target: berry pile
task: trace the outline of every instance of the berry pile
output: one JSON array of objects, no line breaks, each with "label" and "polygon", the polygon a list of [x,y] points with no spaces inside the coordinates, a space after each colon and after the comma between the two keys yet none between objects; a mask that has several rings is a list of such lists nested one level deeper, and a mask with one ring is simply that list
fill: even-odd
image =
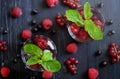
[{"label": "berry pile", "polygon": [[76,74],[77,72],[77,70],[78,60],[77,60],[73,57],[71,58],[69,58],[65,63],[67,68],[72,74]]},{"label": "berry pile", "polygon": [[8,50],[6,41],[2,41],[1,43],[0,41],[0,51],[7,51]]},{"label": "berry pile", "polygon": [[118,63],[116,62],[120,60],[120,50],[118,50],[118,45],[114,44],[116,43],[111,43],[109,47],[109,53],[112,59],[111,60],[112,65],[113,64]]},{"label": "berry pile", "polygon": [[38,46],[43,50],[47,48],[48,45],[47,44],[48,41],[45,39],[38,36],[39,37],[36,36],[34,40],[34,41],[36,44]]},{"label": "berry pile", "polygon": [[66,17],[66,15],[59,15],[57,16],[56,17],[56,21],[60,26],[61,27],[67,26],[68,21]]},{"label": "berry pile", "polygon": [[80,0],[61,0],[64,2],[62,3],[68,6],[73,9],[75,9],[81,6],[79,4]]}]

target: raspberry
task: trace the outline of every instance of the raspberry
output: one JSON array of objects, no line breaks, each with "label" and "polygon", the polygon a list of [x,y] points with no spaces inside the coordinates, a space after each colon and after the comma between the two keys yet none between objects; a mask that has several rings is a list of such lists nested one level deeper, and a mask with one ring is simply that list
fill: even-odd
[{"label": "raspberry", "polygon": [[89,36],[87,32],[83,30],[81,30],[77,33],[79,34],[77,35],[79,40],[81,41],[85,41]]},{"label": "raspberry", "polygon": [[67,45],[66,50],[67,52],[71,54],[76,53],[78,48],[76,44],[75,43],[71,43]]},{"label": "raspberry", "polygon": [[44,71],[42,74],[42,76],[44,79],[48,79],[52,78],[53,74],[53,73],[48,71]]},{"label": "raspberry", "polygon": [[14,8],[13,8],[11,12],[11,16],[15,18],[20,18],[18,17],[22,16],[22,12],[21,8],[17,7],[16,7]]},{"label": "raspberry", "polygon": [[7,78],[10,73],[10,69],[7,67],[2,67],[1,69],[1,73],[2,77],[6,78],[6,76]]},{"label": "raspberry", "polygon": [[34,40],[37,45],[38,46],[43,50],[47,48],[48,44],[47,46],[47,40],[43,38],[37,37],[36,36],[35,40]]},{"label": "raspberry", "polygon": [[53,24],[51,20],[49,19],[45,19],[42,21],[42,25],[45,30],[49,30],[52,26]]},{"label": "raspberry", "polygon": [[22,35],[22,39],[26,40],[30,38],[31,38],[32,34],[32,32],[30,30],[26,29],[27,30],[23,30]]},{"label": "raspberry", "polygon": [[90,68],[88,71],[88,75],[89,79],[96,79],[97,78],[99,74],[98,70],[94,68]]},{"label": "raspberry", "polygon": [[59,0],[46,0],[47,5],[50,7],[54,7],[58,4]]}]

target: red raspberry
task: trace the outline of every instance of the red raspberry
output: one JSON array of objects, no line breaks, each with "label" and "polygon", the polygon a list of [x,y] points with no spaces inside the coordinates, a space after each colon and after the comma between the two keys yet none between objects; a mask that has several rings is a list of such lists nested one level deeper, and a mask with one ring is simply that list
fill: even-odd
[{"label": "red raspberry", "polygon": [[73,34],[77,34],[79,31],[79,26],[75,25],[77,24],[72,24],[71,26],[71,30]]},{"label": "red raspberry", "polygon": [[81,41],[85,41],[89,36],[87,32],[83,30],[79,30],[78,35],[77,35],[79,40]]},{"label": "red raspberry", "polygon": [[37,37],[36,36],[35,40],[34,40],[37,45],[38,46],[43,50],[47,48],[48,45],[47,44],[48,41],[46,39]]},{"label": "red raspberry", "polygon": [[45,79],[51,79],[53,75],[53,73],[48,71],[44,71],[42,74],[42,77]]},{"label": "red raspberry", "polygon": [[59,0],[46,0],[47,5],[50,7],[54,7],[58,4]]},{"label": "red raspberry", "polygon": [[49,19],[45,19],[42,21],[42,25],[45,30],[49,30],[52,26],[53,24],[51,20]]},{"label": "red raspberry", "polygon": [[72,54],[76,53],[78,48],[76,44],[75,43],[71,43],[67,45],[66,50],[68,53]]},{"label": "red raspberry", "polygon": [[94,68],[90,68],[88,71],[88,75],[89,79],[96,79],[97,78],[99,74],[98,70]]},{"label": "red raspberry", "polygon": [[21,16],[22,16],[22,12],[21,8],[17,7],[16,7],[12,9],[11,14],[12,17],[17,18]]},{"label": "red raspberry", "polygon": [[10,69],[7,67],[2,67],[1,69],[1,73],[2,77],[6,78],[6,76],[7,78],[10,73]]},{"label": "red raspberry", "polygon": [[32,32],[30,30],[26,29],[27,30],[23,30],[22,35],[22,39],[26,40],[30,38],[31,38],[32,34]]}]

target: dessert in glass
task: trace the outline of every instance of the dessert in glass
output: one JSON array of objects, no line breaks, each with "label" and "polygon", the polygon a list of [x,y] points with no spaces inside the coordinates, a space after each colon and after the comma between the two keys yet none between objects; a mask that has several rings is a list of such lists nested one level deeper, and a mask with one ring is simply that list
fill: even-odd
[{"label": "dessert in glass", "polygon": [[87,2],[83,5],[85,6],[82,6],[76,10],[67,10],[66,12],[66,16],[68,20],[72,22],[73,23],[69,23],[68,26],[68,31],[71,37],[75,40],[79,42],[90,42],[94,40],[102,40],[103,38],[103,33],[104,23],[104,19],[101,13],[96,9],[90,6],[91,5]]},{"label": "dessert in glass", "polygon": [[45,70],[52,72],[58,72],[60,70],[61,66],[60,62],[56,60],[57,49],[53,41],[49,38],[43,35],[37,35],[39,36],[35,36],[25,42],[25,43],[21,50],[21,55],[23,62],[26,66],[27,68],[33,71],[37,71],[42,72]]}]

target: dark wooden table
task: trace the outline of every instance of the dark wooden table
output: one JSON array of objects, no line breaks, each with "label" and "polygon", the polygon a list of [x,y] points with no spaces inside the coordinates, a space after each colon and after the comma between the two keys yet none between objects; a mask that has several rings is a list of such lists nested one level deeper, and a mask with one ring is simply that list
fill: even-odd
[{"label": "dark wooden table", "polygon": [[[60,0],[60,4],[53,8],[48,8],[46,4],[45,5],[45,0],[0,0],[0,25],[1,31],[4,29],[8,28],[9,29],[9,33],[5,35],[0,34],[0,41],[5,40],[8,42],[8,46],[9,50],[6,52],[0,52],[0,57],[1,67],[4,60],[5,66],[11,67],[11,73],[9,77],[6,79],[30,79],[30,76],[34,76],[34,74],[37,78],[35,79],[41,79],[40,75],[39,73],[31,72],[31,71],[27,69],[26,70],[24,65],[22,62],[21,58],[16,57],[17,54],[20,54],[20,48],[19,44],[21,40],[20,39],[20,34],[22,30],[26,29],[30,29],[32,28],[29,24],[32,19],[36,19],[37,23],[40,23],[43,19],[48,18],[52,19],[54,23],[54,25],[53,29],[57,30],[55,35],[51,35],[51,30],[48,31],[42,30],[34,34],[42,34],[47,36],[51,38],[55,43],[58,49],[57,59],[62,63],[62,67],[61,71],[55,74],[53,78],[54,79],[88,79],[87,76],[87,72],[88,68],[93,67],[98,69],[100,74],[98,78],[96,79],[120,79],[120,62],[116,63],[118,64],[111,65],[109,62],[107,66],[102,68],[100,67],[99,66],[100,62],[104,60],[109,61],[109,58],[107,50],[110,42],[114,42],[120,45],[120,32],[119,34],[120,26],[120,0],[81,0],[80,4],[84,4],[87,1],[89,1],[93,7],[96,7],[96,4],[102,2],[104,3],[104,7],[99,9],[104,16],[105,20],[111,19],[113,20],[113,24],[109,26],[105,26],[104,31],[104,39],[101,41],[96,41],[89,43],[84,44],[80,43],[78,43],[79,50],[78,50],[76,54],[72,55],[70,55],[65,52],[65,48],[67,44],[74,41],[69,35],[66,28],[61,28],[57,25],[55,21],[55,17],[58,13],[59,12],[63,14],[64,14],[66,9],[68,9],[68,7],[64,6],[61,1],[63,0]],[[65,60],[69,58],[70,57],[74,57],[79,60],[78,73],[75,75],[71,75],[70,73],[66,73],[66,69],[64,65]],[[16,6],[18,6],[22,8],[23,12],[23,16],[17,19],[15,19],[11,18],[9,12],[10,14],[11,9]],[[114,29],[116,32],[117,33],[113,35],[108,37],[107,35],[106,37],[107,31]],[[32,9],[36,9],[40,12],[37,15],[31,16],[31,14],[30,14]],[[96,57],[94,56],[95,52],[99,49],[104,53],[100,56]],[[15,64],[14,59],[18,60],[17,61]],[[0,79],[3,79],[1,76]]]}]

